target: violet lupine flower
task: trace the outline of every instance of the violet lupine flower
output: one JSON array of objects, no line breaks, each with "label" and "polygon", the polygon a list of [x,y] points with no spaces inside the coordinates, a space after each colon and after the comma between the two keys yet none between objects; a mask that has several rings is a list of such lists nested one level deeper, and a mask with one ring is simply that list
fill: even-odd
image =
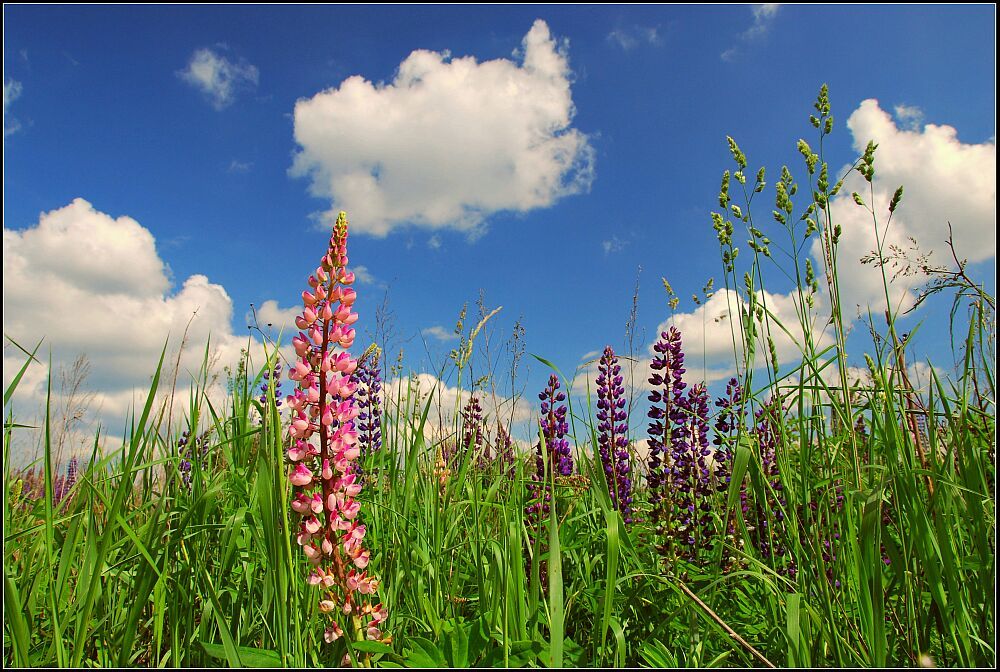
[{"label": "violet lupine flower", "polygon": [[661,332],[661,338],[653,347],[655,353],[651,365],[652,372],[649,381],[654,388],[647,397],[652,404],[647,416],[653,421],[648,426],[649,444],[648,473],[647,480],[655,516],[660,519],[660,526],[664,524],[661,502],[668,508],[670,495],[668,486],[671,474],[670,450],[674,439],[672,428],[675,422],[682,421],[684,416],[680,411],[682,393],[687,384],[681,379],[684,373],[684,355],[681,348],[681,333],[672,326],[669,331]]},{"label": "violet lupine flower", "polygon": [[376,354],[367,361],[359,363],[354,375],[354,380],[358,385],[356,396],[359,413],[357,418],[358,440],[362,456],[378,451],[382,446],[381,427],[381,389],[382,383],[378,355]]},{"label": "violet lupine flower", "polygon": [[559,391],[560,385],[557,375],[552,374],[544,391],[539,394],[541,415],[539,422],[547,454],[543,457],[541,441],[536,446],[536,470],[531,482],[528,486],[530,503],[526,509],[526,515],[533,525],[549,514],[552,494],[551,489],[552,473],[568,477],[572,472],[572,462],[569,443],[565,436],[568,431],[568,423],[566,419],[567,407],[562,403],[566,398],[566,393]]},{"label": "violet lupine flower", "polygon": [[730,482],[732,462],[737,434],[742,418],[743,405],[742,400],[742,388],[737,379],[731,378],[727,384],[725,396],[717,399],[715,405],[719,409],[714,426],[714,436],[713,443],[716,447],[713,458],[716,465],[717,486],[720,491],[727,491]]},{"label": "violet lupine flower", "polygon": [[178,453],[182,458],[178,466],[181,473],[184,485],[190,488],[192,475],[193,461],[197,460],[202,470],[207,468],[206,462],[209,438],[212,430],[208,429],[192,440],[188,430],[183,431],[177,443]]},{"label": "violet lupine flower", "polygon": [[613,508],[621,512],[626,524],[632,524],[632,485],[628,449],[628,415],[625,409],[626,403],[620,365],[611,346],[607,346],[599,362],[597,382],[598,390],[597,410],[598,426],[598,447],[610,494]]},{"label": "violet lupine flower", "polygon": [[61,475],[56,476],[53,483],[53,499],[55,504],[59,504],[68,497],[77,480],[78,466],[78,461],[76,457],[72,457],[67,466],[67,472],[65,476]]},{"label": "violet lupine flower", "polygon": [[287,454],[291,464],[289,479],[295,490],[291,507],[299,517],[299,531],[295,539],[314,568],[307,582],[320,588],[319,609],[328,616],[324,639],[328,644],[345,635],[335,616],[339,611],[350,625],[353,642],[366,639],[390,641],[382,632],[387,610],[373,599],[380,580],[366,571],[371,557],[363,544],[367,528],[359,522],[361,485],[354,468],[360,454],[359,433],[354,424],[360,413],[354,395],[359,385],[352,378],[358,363],[346,350],[353,345],[358,314],[350,311],[356,299],[353,273],[347,270],[348,259],[346,249],[348,226],[345,212],[340,213],[334,225],[329,248],[309,281],[310,290],[302,292],[303,308],[295,323],[302,331],[292,340],[298,358],[288,377],[298,384],[285,403],[293,414],[289,432],[293,443]]},{"label": "violet lupine flower", "polygon": [[469,453],[476,458],[476,464],[479,469],[485,469],[490,465],[489,445],[484,439],[485,426],[483,422],[483,412],[478,397],[472,395],[460,414],[462,418],[462,436],[458,454],[465,454]]},{"label": "violet lupine flower", "polygon": [[683,440],[675,443],[671,454],[674,462],[673,474],[675,488],[680,494],[678,503],[682,530],[681,541],[688,547],[681,552],[692,560],[700,550],[711,551],[713,531],[712,511],[715,501],[714,466],[711,460],[712,451],[709,447],[708,428],[709,404],[707,390],[702,382],[691,387],[682,407],[687,417],[676,433]]},{"label": "violet lupine flower", "polygon": [[495,445],[496,460],[501,464],[501,473],[511,479],[515,477],[516,473],[516,460],[513,441],[504,425],[498,424],[497,429]]},{"label": "violet lupine flower", "polygon": [[[558,475],[567,476],[572,474],[573,466],[569,441],[565,437],[569,430],[568,423],[566,419],[567,407],[563,403],[567,397],[564,392],[559,391],[560,385],[557,375],[551,374],[546,389],[538,395],[541,402],[540,408],[542,416],[539,421],[549,458],[549,463],[555,466]],[[540,454],[537,464],[542,465]]]},{"label": "violet lupine flower", "polygon": [[649,426],[650,457],[648,461],[649,471],[650,499],[654,506],[653,514],[662,543],[657,549],[669,561],[679,557],[694,561],[701,552],[709,553],[714,542],[713,508],[715,504],[718,479],[708,435],[708,393],[703,383],[696,385],[683,394],[686,385],[682,379],[684,358],[680,332],[674,327],[662,333],[660,341],[655,345],[650,382],[654,387],[648,398],[653,404],[648,414],[652,421]]},{"label": "violet lupine flower", "polygon": [[261,395],[259,399],[261,404],[266,404],[268,397],[269,386],[273,381],[276,407],[280,408],[282,404],[281,387],[281,382],[282,366],[279,360],[272,371],[264,371],[262,375],[263,379],[260,388]]},{"label": "violet lupine flower", "polygon": [[651,407],[647,414],[651,421],[648,427],[648,443],[649,449],[647,479],[650,501],[653,507],[651,516],[656,525],[656,534],[663,542],[656,549],[667,558],[673,554],[673,532],[676,525],[674,512],[676,493],[673,488],[674,451],[673,446],[683,439],[675,427],[684,421],[682,393],[686,386],[682,378],[684,373],[684,354],[681,347],[681,333],[672,326],[669,331],[662,332],[660,340],[653,346],[654,354],[651,364],[652,373],[649,380],[653,388],[648,397]]}]

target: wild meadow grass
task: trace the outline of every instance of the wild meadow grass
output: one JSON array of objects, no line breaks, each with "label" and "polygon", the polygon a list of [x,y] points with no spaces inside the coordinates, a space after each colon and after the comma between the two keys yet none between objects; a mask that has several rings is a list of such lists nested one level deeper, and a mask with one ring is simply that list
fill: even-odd
[{"label": "wild meadow grass", "polygon": [[[731,307],[738,376],[717,403],[682,364],[683,334],[664,333],[649,372],[653,431],[649,456],[638,450],[647,420],[623,402],[610,347],[601,363],[604,382],[584,399],[549,391],[535,450],[499,450],[498,419],[456,407],[445,427],[435,427],[434,400],[405,385],[383,387],[379,443],[357,458],[365,488],[359,496],[370,570],[381,578],[376,597],[389,613],[378,637],[323,637],[329,622],[296,539],[301,517],[291,510],[289,416],[270,379],[281,358],[273,347],[266,362],[245,361],[230,373],[224,404],[210,401],[208,359],[185,397],[174,393],[171,412],[162,403],[166,374],[162,355],[143,408],[136,408],[121,446],[110,451],[100,435],[71,480],[54,460],[55,423],[45,414],[42,459],[28,472],[12,467],[11,444],[23,427],[8,411],[5,426],[4,583],[4,663],[16,666],[336,666],[344,663],[366,666],[988,666],[995,663],[995,302],[966,276],[964,266],[934,275],[928,291],[951,293],[959,368],[946,378],[931,370],[929,387],[916,391],[907,377],[908,346],[891,312],[870,322],[873,339],[861,361],[849,354],[837,283],[838,224],[831,219],[830,200],[840,188],[819,153],[800,140],[808,181],[800,188],[783,168],[772,208],[752,201],[764,198],[764,170],[753,175],[738,144],[730,140],[735,167],[726,173],[714,222],[723,255],[724,285],[741,299]],[[763,209],[798,251],[819,236],[827,263],[819,269],[797,252],[785,268],[796,282],[799,325],[780,324],[761,291],[773,244],[751,214]],[[773,339],[781,331],[800,335],[801,362],[779,368]],[[874,194],[856,194],[857,207],[871,208],[876,232],[901,202],[901,189],[888,204],[869,204]],[[822,139],[833,130],[824,86],[812,120]],[[832,345],[814,341],[809,324],[822,310],[832,321]],[[452,361],[461,382],[475,336],[463,341]],[[871,146],[853,167],[870,183],[877,151]],[[559,420],[575,449],[569,474],[564,469]],[[750,236],[749,254],[736,252],[743,228]],[[3,395],[6,409],[17,391],[18,374]],[[859,378],[848,369],[863,360],[868,374]],[[571,382],[552,369],[565,391]]]}]

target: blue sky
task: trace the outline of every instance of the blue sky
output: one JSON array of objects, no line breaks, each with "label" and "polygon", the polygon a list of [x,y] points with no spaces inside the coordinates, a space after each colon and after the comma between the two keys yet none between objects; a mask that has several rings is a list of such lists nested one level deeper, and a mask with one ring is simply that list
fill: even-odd
[{"label": "blue sky", "polygon": [[[352,205],[351,263],[364,266],[371,278],[359,287],[362,325],[373,328],[375,308],[387,290],[408,369],[434,372],[455,343],[434,338],[434,326],[451,333],[458,310],[484,290],[488,307],[500,306],[494,348],[522,315],[528,348],[570,373],[589,352],[622,344],[637,270],[641,266],[638,325],[649,343],[670,314],[659,278],[666,276],[682,299],[678,313],[694,314],[690,295],[722,271],[711,221],[723,169],[733,167],[725,139],[731,134],[750,158],[751,170],[765,164],[772,185],[783,163],[805,180],[795,141],[816,138],[807,118],[821,83],[829,83],[836,128],[825,149],[832,170],[839,172],[868,140],[853,133],[885,132],[887,176],[907,186],[900,228],[940,255],[946,216],[952,219],[958,243],[978,277],[995,285],[995,7],[955,6],[351,7],[9,6],[4,7],[4,332],[26,344],[46,335],[58,364],[85,352],[93,358],[92,385],[118,389],[103,408],[114,416],[151,369],[163,338],[197,307],[204,329],[229,352],[245,334],[249,303],[291,310],[326,242],[322,214]],[[927,353],[948,347],[947,305],[940,301],[915,315]],[[86,291],[93,303],[39,299],[25,279],[48,277]],[[124,315],[125,356],[94,335]],[[527,381],[529,392],[544,385],[544,369],[535,362]],[[64,217],[37,236],[42,215],[66,208]],[[769,187],[756,214],[768,223],[774,193]],[[404,61],[420,72],[406,84],[396,78]],[[768,290],[780,294],[792,288],[778,272]],[[964,171],[990,184],[972,195]],[[355,187],[359,174],[374,185],[371,199]],[[16,358],[5,346],[5,382]],[[942,217],[930,220],[925,205],[934,201]],[[160,308],[167,318],[141,322]]]}]

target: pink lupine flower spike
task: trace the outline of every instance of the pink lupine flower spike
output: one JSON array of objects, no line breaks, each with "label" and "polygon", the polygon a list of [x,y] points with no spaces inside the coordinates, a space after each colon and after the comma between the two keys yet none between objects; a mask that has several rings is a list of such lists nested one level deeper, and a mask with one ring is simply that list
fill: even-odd
[{"label": "pink lupine flower spike", "polygon": [[294,393],[287,398],[286,405],[291,412],[288,455],[289,481],[294,486],[291,507],[297,516],[296,540],[313,567],[307,581],[321,592],[317,604],[325,619],[324,640],[330,644],[342,638],[391,642],[391,636],[384,633],[387,615],[386,607],[374,597],[380,581],[368,572],[371,554],[363,545],[367,528],[360,521],[361,505],[357,498],[362,490],[356,462],[360,454],[359,433],[354,424],[360,412],[354,397],[358,385],[352,378],[359,363],[347,351],[355,341],[357,315],[352,309],[358,294],[352,287],[354,274],[346,270],[348,221],[341,211],[334,226],[328,250],[308,282],[309,289],[302,292],[303,309],[295,322],[301,331],[292,340],[298,360],[289,369],[289,378],[297,383]]}]

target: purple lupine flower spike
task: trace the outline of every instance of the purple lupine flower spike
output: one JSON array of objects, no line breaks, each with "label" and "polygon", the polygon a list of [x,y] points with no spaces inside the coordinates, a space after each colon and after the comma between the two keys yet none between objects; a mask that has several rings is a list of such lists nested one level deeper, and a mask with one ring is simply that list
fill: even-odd
[{"label": "purple lupine flower spike", "polygon": [[598,445],[602,463],[608,484],[613,507],[621,512],[627,525],[632,522],[632,484],[630,473],[627,432],[628,428],[628,421],[621,368],[611,346],[607,346],[599,363],[597,383],[598,387]]},{"label": "purple lupine flower spike", "polygon": [[259,399],[261,404],[265,404],[268,397],[268,391],[271,384],[274,384],[274,395],[276,403],[276,407],[280,408],[282,404],[282,398],[281,394],[282,390],[281,382],[282,376],[282,366],[279,360],[272,371],[264,371],[262,375],[263,379],[260,389],[261,395]]},{"label": "purple lupine flower spike", "polygon": [[710,447],[708,422],[709,406],[707,391],[703,383],[692,386],[686,395],[682,394],[686,386],[682,379],[684,371],[680,332],[672,327],[655,346],[650,382],[655,386],[649,397],[653,405],[649,412],[650,426],[649,483],[658,533],[664,541],[658,550],[669,560],[679,557],[694,561],[701,552],[707,558],[714,543],[713,511],[718,482],[714,452]]},{"label": "purple lupine flower spike", "polygon": [[501,473],[505,474],[508,478],[513,478],[516,474],[516,465],[513,440],[506,428],[502,425],[498,425],[496,434],[495,451],[497,461],[501,464]]},{"label": "purple lupine flower spike", "polygon": [[660,340],[653,347],[655,353],[651,365],[652,372],[649,381],[653,388],[648,398],[652,405],[648,413],[651,420],[648,430],[649,438],[648,481],[651,502],[656,508],[669,494],[666,489],[670,480],[671,462],[668,452],[672,441],[672,427],[676,419],[682,399],[681,394],[685,387],[682,377],[685,371],[680,332],[672,326],[669,331],[662,332]]},{"label": "purple lupine flower spike", "polygon": [[539,423],[547,455],[543,458],[541,441],[536,446],[536,469],[531,482],[528,486],[530,503],[525,512],[533,525],[549,513],[552,493],[550,484],[552,471],[557,475],[568,476],[572,474],[573,467],[569,443],[565,436],[568,432],[568,423],[566,419],[567,407],[563,403],[567,397],[564,392],[559,391],[560,385],[558,377],[552,374],[544,391],[539,393],[541,417]]},{"label": "purple lupine flower spike", "polygon": [[478,469],[486,469],[490,463],[489,454],[489,447],[484,438],[483,412],[478,397],[472,396],[461,412],[462,422],[462,431],[461,444],[459,448],[461,455],[470,452],[476,459]]},{"label": "purple lupine flower spike", "polygon": [[361,454],[366,455],[378,451],[382,446],[381,425],[381,391],[382,383],[378,357],[376,353],[372,358],[359,363],[354,375],[354,379],[358,384],[356,396],[359,412],[356,426],[359,432],[358,443],[361,448]]},{"label": "purple lupine flower spike", "polygon": [[546,389],[540,394],[542,416],[539,421],[545,441],[550,463],[554,465],[559,475],[568,476],[572,474],[573,466],[569,442],[565,437],[569,430],[568,423],[566,419],[567,407],[563,403],[566,399],[565,392],[559,391],[560,385],[557,375],[552,374],[549,379]]}]

